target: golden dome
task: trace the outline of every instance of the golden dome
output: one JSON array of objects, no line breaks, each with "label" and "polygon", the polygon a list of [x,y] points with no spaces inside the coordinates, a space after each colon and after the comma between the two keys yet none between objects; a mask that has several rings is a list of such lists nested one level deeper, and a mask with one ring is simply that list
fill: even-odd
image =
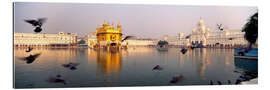
[{"label": "golden dome", "polygon": [[121,28],[121,26],[120,21],[117,25],[117,28]]}]

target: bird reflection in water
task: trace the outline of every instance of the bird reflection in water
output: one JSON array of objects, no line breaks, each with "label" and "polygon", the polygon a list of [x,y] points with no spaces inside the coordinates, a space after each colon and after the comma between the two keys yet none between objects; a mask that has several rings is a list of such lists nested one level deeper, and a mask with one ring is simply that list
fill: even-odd
[{"label": "bird reflection in water", "polygon": [[108,50],[97,50],[97,68],[103,73],[105,78],[104,79],[105,82],[112,82],[114,78],[112,77],[116,74],[117,75],[119,75],[121,70],[122,64],[122,56],[121,51],[118,50],[120,49],[109,49],[111,50],[106,51]]}]

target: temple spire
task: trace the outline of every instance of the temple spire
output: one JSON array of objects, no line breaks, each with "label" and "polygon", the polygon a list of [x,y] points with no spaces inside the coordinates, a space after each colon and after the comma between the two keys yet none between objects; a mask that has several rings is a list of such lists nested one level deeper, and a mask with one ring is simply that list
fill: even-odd
[{"label": "temple spire", "polygon": [[104,20],[103,27],[108,26],[108,25],[106,21],[107,20]]},{"label": "temple spire", "polygon": [[112,22],[112,26],[114,26],[114,22]]},{"label": "temple spire", "polygon": [[118,22],[117,27],[117,28],[121,28],[121,26],[120,22]]}]

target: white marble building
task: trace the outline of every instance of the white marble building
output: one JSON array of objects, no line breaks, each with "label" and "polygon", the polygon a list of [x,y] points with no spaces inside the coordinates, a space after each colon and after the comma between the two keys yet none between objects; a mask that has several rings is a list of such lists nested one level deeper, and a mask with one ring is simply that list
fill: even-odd
[{"label": "white marble building", "polygon": [[14,35],[14,45],[17,46],[43,46],[60,45],[70,45],[68,46],[76,45],[77,43],[77,36],[76,34],[60,32],[57,34],[38,33],[19,33],[15,32]]},{"label": "white marble building", "polygon": [[222,45],[228,45],[232,46],[237,45],[246,45],[247,43],[247,42],[244,38],[244,32],[241,31],[241,29],[237,30],[231,30],[223,29],[225,30],[213,31],[209,29],[211,28],[206,28],[206,27],[203,20],[201,18],[200,20],[197,27],[194,29],[193,29],[189,39],[188,45],[191,45],[193,43],[200,44],[200,43],[204,46],[212,46],[217,44]]},{"label": "white marble building", "polygon": [[168,44],[170,45],[174,45],[187,46],[191,46],[193,42],[193,44],[201,44],[204,46],[212,46],[217,44],[222,45],[228,45],[232,46],[237,45],[245,45],[248,43],[244,38],[244,32],[241,31],[241,29],[237,30],[227,30],[225,29],[221,31],[213,31],[205,25],[203,20],[201,19],[200,19],[197,25],[198,26],[194,28],[190,34],[180,33],[176,36],[170,36],[166,35],[162,38],[170,43]]}]

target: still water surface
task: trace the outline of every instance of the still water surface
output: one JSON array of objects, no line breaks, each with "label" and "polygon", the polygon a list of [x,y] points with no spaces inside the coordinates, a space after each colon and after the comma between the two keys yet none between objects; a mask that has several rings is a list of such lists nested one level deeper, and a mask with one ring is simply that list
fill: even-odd
[{"label": "still water surface", "polygon": [[[208,85],[210,80],[216,81],[220,81],[226,85],[228,79],[233,82],[242,74],[240,72],[245,70],[235,67],[233,53],[233,49],[206,49],[208,48],[190,50],[185,54],[180,53],[180,48],[171,48],[167,51],[159,51],[155,48],[139,47],[141,48],[130,48],[126,50],[114,51],[94,50],[85,48],[71,49],[34,49],[31,53],[26,53],[24,49],[15,48],[14,51],[14,69],[15,88],[33,88],[68,87],[74,87],[119,86],[145,86],[152,85],[150,86],[163,85]],[[21,60],[17,60],[17,57],[25,57],[31,54],[38,53],[43,53],[37,59],[36,61],[31,64],[27,64]],[[45,80],[52,76],[59,74],[67,81],[66,85],[59,83],[49,83]],[[71,70],[63,67],[62,65],[70,62],[80,63],[76,70]],[[181,74],[185,77],[179,82],[175,84],[169,83],[172,77]],[[159,65],[164,69],[160,71],[152,71],[152,67]]]}]

